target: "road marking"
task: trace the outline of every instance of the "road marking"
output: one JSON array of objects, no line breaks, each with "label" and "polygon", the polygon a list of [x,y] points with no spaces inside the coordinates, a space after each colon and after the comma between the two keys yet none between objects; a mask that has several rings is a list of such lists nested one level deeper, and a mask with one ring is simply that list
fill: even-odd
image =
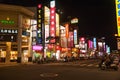
[{"label": "road marking", "polygon": [[86,66],[90,67],[88,66],[93,66],[93,64],[90,64]]},{"label": "road marking", "polygon": [[82,64],[79,66],[86,66],[88,64]]},{"label": "road marking", "polygon": [[59,75],[55,73],[43,73],[39,75],[42,77],[57,77]]}]

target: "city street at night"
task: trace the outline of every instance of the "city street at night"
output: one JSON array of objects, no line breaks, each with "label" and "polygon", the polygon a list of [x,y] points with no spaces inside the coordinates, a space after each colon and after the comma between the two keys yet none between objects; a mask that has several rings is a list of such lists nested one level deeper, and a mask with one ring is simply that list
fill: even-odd
[{"label": "city street at night", "polygon": [[[95,67],[81,67],[82,63],[84,63],[84,61],[80,62],[75,64],[77,64],[76,67],[74,62],[66,63],[65,62],[66,65],[64,65],[64,63],[54,63],[48,64],[50,63],[46,64],[18,64],[7,66],[0,67],[0,80],[120,80],[120,75],[119,77],[120,70],[116,71],[112,70],[101,70],[97,67],[93,66]],[[90,64],[87,61],[85,62],[88,64]],[[67,65],[68,63],[70,65]]]},{"label": "city street at night", "polygon": [[120,80],[120,22],[120,0],[75,0],[77,1],[69,0],[0,0],[0,80]]}]

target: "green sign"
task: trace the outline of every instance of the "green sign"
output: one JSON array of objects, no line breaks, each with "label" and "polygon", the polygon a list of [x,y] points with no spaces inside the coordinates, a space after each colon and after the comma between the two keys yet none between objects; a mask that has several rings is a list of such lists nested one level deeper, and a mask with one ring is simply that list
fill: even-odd
[{"label": "green sign", "polygon": [[15,22],[11,20],[0,20],[0,23],[5,24],[14,24]]}]

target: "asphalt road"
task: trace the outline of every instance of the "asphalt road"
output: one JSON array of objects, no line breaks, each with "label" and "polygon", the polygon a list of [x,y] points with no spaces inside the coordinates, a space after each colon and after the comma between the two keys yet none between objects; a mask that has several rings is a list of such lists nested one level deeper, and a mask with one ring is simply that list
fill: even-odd
[{"label": "asphalt road", "polygon": [[17,65],[11,66],[0,67],[0,80],[120,80],[120,70],[116,71],[112,70],[107,70],[103,71],[97,68],[82,67],[78,66],[64,65],[46,65],[36,64],[32,65],[22,64],[21,65]]}]

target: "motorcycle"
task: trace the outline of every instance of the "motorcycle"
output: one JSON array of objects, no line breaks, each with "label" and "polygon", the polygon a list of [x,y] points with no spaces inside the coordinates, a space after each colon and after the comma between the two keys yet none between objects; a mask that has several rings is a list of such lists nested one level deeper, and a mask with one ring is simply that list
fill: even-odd
[{"label": "motorcycle", "polygon": [[105,61],[99,66],[101,70],[112,69],[114,69],[116,72],[119,68],[119,59],[114,59],[113,62],[109,63],[109,66],[108,63],[107,65]]}]

